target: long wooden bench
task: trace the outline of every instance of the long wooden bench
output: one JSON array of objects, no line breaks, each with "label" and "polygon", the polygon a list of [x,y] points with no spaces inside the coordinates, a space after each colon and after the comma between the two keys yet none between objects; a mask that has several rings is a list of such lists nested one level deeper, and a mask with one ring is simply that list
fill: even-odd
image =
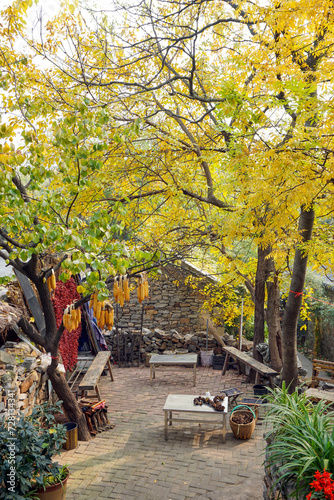
[{"label": "long wooden bench", "polygon": [[269,380],[270,386],[273,386],[272,378],[278,375],[278,372],[258,361],[244,352],[241,351],[233,347],[225,346],[222,349],[226,352],[226,356],[222,372],[223,375],[225,375],[228,366],[229,356],[231,356],[239,363],[241,363],[255,370],[256,373],[255,384],[258,384],[260,379],[260,375],[266,376]]},{"label": "long wooden bench", "polygon": [[333,382],[328,376],[326,377],[320,376],[320,372],[322,371],[329,372],[331,378],[333,379],[334,377],[334,362],[327,361],[323,360],[315,359],[313,360],[312,371],[312,380],[311,387],[314,388],[318,386],[319,382],[320,381],[324,381],[332,383],[334,383],[334,379]]},{"label": "long wooden bench", "polygon": [[99,391],[98,384],[101,375],[107,364],[110,375],[112,381],[114,380],[111,368],[110,357],[110,351],[100,351],[96,356],[92,362],[79,385],[79,391],[81,391],[81,397],[85,396],[84,395],[85,391],[91,390],[95,390],[97,394],[99,401],[102,399]]},{"label": "long wooden bench", "polygon": [[310,388],[306,390],[305,394],[311,399],[317,401],[323,400],[327,402],[326,403],[330,404],[334,404],[334,392],[326,391],[313,388]]}]

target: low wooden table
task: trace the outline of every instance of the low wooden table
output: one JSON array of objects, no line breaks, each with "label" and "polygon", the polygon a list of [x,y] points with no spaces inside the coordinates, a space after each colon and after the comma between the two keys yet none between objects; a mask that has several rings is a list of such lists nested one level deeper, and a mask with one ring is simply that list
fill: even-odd
[{"label": "low wooden table", "polygon": [[196,374],[197,358],[197,354],[173,355],[163,355],[155,354],[151,356],[149,363],[150,367],[150,383],[152,384],[153,379],[155,379],[155,368],[157,365],[170,366],[181,366],[179,365],[192,366],[193,368],[193,374],[194,386],[196,386]]},{"label": "low wooden table", "polygon": [[[165,440],[168,440],[168,426],[172,426],[172,423],[176,421],[185,422],[194,422],[198,423],[205,422],[216,422],[222,424],[223,438],[224,443],[226,439],[226,416],[228,412],[228,397],[225,397],[221,405],[225,406],[225,412],[219,412],[213,409],[212,407],[205,404],[198,406],[193,403],[194,398],[198,397],[198,395],[181,395],[169,394],[165,403],[163,410],[165,413]],[[185,414],[189,413],[193,414],[193,418],[184,416],[183,418],[175,418],[172,412]],[[210,419],[213,415],[217,417],[215,420]]]}]

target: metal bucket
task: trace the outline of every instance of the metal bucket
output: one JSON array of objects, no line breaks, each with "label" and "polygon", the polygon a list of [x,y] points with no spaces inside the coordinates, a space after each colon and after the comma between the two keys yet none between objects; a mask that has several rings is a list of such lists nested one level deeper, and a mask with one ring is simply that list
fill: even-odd
[{"label": "metal bucket", "polygon": [[77,448],[78,444],[78,435],[77,424],[72,422],[68,422],[63,424],[65,427],[67,431],[66,436],[66,442],[63,444],[63,448],[67,450],[71,450]]},{"label": "metal bucket", "polygon": [[200,353],[201,365],[204,366],[212,366],[213,358],[213,350],[207,350],[209,351],[202,350]]}]

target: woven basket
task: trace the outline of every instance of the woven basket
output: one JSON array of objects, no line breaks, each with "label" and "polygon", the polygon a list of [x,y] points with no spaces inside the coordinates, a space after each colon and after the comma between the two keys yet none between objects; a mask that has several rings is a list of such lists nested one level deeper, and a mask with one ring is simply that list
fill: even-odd
[{"label": "woven basket", "polygon": [[[232,411],[230,415],[230,426],[235,438],[240,439],[250,439],[255,428],[256,417],[252,409],[244,405],[240,405],[235,407]],[[253,417],[252,421],[247,424],[238,424],[232,421],[233,414],[251,415]]]}]

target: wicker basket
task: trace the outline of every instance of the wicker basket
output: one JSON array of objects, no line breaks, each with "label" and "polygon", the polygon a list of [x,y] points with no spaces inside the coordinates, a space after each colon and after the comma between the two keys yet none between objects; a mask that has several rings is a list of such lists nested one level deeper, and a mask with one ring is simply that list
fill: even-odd
[{"label": "wicker basket", "polygon": [[[246,405],[238,405],[231,411],[230,418],[230,426],[235,438],[240,439],[250,439],[255,428],[256,418],[254,411]],[[247,424],[238,424],[232,421],[234,411],[236,415],[237,414],[250,415],[253,417],[251,422]]]}]

